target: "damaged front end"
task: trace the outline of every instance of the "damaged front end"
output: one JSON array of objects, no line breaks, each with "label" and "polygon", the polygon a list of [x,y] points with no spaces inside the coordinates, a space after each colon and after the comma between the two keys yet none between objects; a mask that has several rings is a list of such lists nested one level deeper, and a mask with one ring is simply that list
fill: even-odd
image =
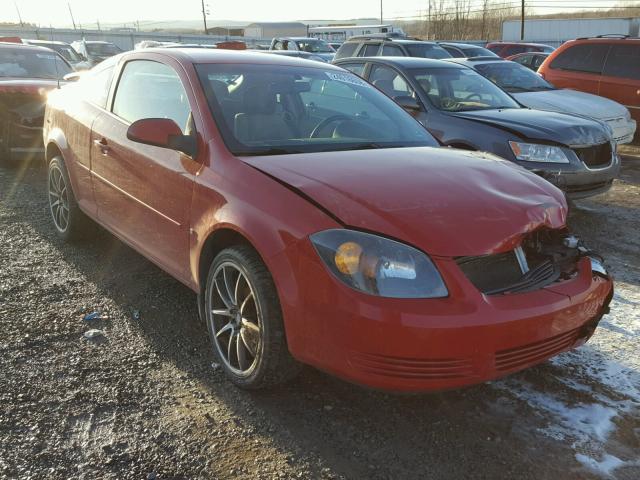
[{"label": "damaged front end", "polygon": [[473,285],[485,295],[499,295],[530,292],[544,288],[558,282],[570,280],[578,274],[579,260],[584,257],[590,257],[593,273],[608,278],[608,274],[604,266],[602,256],[586,248],[580,239],[566,230],[539,229],[527,235],[518,247],[510,251],[489,255],[457,257],[456,262]]}]

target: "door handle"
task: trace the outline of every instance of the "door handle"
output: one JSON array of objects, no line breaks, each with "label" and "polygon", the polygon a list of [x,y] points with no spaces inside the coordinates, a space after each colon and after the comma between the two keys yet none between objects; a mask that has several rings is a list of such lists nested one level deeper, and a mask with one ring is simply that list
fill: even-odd
[{"label": "door handle", "polygon": [[102,154],[106,155],[109,150],[109,147],[106,139],[104,138],[100,138],[102,139],[95,139],[93,142],[100,150]]}]

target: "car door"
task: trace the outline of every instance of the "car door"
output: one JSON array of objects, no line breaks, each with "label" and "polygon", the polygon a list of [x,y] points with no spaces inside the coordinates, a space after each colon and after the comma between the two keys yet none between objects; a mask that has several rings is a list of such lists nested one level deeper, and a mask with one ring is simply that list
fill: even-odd
[{"label": "car door", "polygon": [[168,118],[174,120],[186,134],[192,127],[191,105],[183,82],[174,67],[153,60],[133,59],[122,65],[111,103],[111,112],[100,116],[94,123],[92,134],[92,174],[100,221],[126,241],[178,278],[187,279],[188,273],[189,216],[194,179],[200,165],[197,161],[177,151],[133,142],[127,138],[127,129],[134,121],[146,118]]},{"label": "car door", "polygon": [[89,72],[76,83],[67,87],[76,91],[75,95],[70,97],[76,101],[69,101],[65,106],[64,127],[68,149],[65,158],[71,177],[75,197],[81,208],[90,215],[95,216],[96,212],[96,204],[90,171],[91,167],[90,144],[87,140],[91,134],[91,129],[96,119],[103,113],[106,106],[115,66],[115,61],[106,61],[105,64]]},{"label": "car door", "polygon": [[589,93],[598,95],[601,75],[605,60],[609,50],[609,45],[602,43],[583,43],[568,48],[557,55],[553,60],[549,66],[549,70],[550,74],[546,79],[554,84],[557,88],[570,88]]},{"label": "car door", "polygon": [[605,64],[599,87],[599,95],[616,101],[626,106],[630,111],[633,117],[636,121],[640,121],[640,42],[630,42],[627,44],[616,44],[612,45]]}]

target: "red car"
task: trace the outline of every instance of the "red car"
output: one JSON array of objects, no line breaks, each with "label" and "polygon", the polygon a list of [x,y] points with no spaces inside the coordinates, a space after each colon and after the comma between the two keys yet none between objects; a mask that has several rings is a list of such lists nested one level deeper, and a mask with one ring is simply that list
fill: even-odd
[{"label": "red car", "polygon": [[348,71],[318,62],[255,53],[192,49],[151,49],[118,55],[49,97],[44,134],[48,167],[48,192],[53,223],[60,237],[68,240],[82,234],[90,217],[195,291],[214,351],[229,378],[241,387],[258,388],[288,380],[303,362],[362,385],[393,390],[433,390],[473,384],[523,369],[587,341],[607,308],[613,285],[600,261],[565,229],[567,206],[562,192],[538,176],[490,154],[441,148],[425,129],[385,95]]},{"label": "red car", "polygon": [[547,45],[534,43],[512,42],[489,42],[485,47],[502,58],[506,58],[520,53],[533,52],[541,52],[550,53],[554,51],[554,47]]},{"label": "red car", "polygon": [[598,95],[615,101],[627,107],[633,119],[640,123],[640,38],[630,38],[623,36],[604,35],[596,38],[583,38],[566,42],[545,60],[538,71],[545,79],[560,88],[568,88]]},{"label": "red car", "polygon": [[22,160],[41,156],[44,150],[42,143],[42,127],[47,93],[57,87],[59,81],[65,75],[73,71],[72,67],[57,53],[49,49],[12,42],[0,43],[0,161]]}]

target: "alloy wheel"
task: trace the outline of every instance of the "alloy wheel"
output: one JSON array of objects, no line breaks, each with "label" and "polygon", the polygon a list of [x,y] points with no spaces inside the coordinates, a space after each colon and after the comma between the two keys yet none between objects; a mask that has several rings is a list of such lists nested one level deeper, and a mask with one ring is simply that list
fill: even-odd
[{"label": "alloy wheel", "polygon": [[60,232],[65,232],[69,226],[69,194],[67,185],[63,174],[61,170],[58,166],[51,166],[49,171],[48,186],[49,201],[50,209],[55,226]]},{"label": "alloy wheel", "polygon": [[226,261],[217,267],[208,291],[211,311],[209,313],[212,336],[220,357],[230,371],[236,375],[244,377],[250,375],[258,363],[262,350],[262,321],[260,309],[255,296],[254,290],[242,268],[234,262]]}]

